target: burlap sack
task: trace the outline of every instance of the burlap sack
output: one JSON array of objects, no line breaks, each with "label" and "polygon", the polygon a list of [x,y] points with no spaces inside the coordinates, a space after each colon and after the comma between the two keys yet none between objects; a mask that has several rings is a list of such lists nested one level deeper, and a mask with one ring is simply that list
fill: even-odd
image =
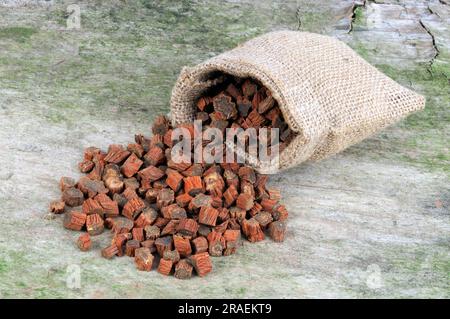
[{"label": "burlap sack", "polygon": [[[290,127],[297,135],[285,150],[281,152],[279,160],[280,169],[289,168],[307,160],[320,160],[341,151],[349,146],[358,142],[407,115],[424,107],[425,103],[424,97],[403,87],[376,69],[359,56],[343,42],[328,36],[303,32],[287,31],[280,31],[266,34],[248,41],[234,49],[221,54],[191,68],[184,67],[173,89],[171,99],[171,116],[174,124],[192,121],[194,117],[196,100],[206,89],[216,84],[218,71],[241,77],[251,77],[258,80],[272,92],[273,97],[277,100],[284,117]],[[272,173],[276,167],[270,170],[264,169],[265,173]]]}]

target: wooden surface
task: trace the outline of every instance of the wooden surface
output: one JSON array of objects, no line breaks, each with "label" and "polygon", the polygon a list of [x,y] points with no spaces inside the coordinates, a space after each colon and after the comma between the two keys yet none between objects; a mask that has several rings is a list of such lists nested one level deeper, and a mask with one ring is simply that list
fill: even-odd
[{"label": "wooden surface", "polygon": [[[65,3],[50,1],[2,1],[0,5],[0,180],[1,223],[0,242],[0,297],[79,297],[196,297],[229,298],[242,297],[450,297],[450,191],[449,187],[450,21],[449,1],[261,1],[256,6],[250,1],[165,1],[155,4],[151,1],[112,1],[102,5],[80,1],[81,29],[67,30]],[[107,260],[100,257],[100,245],[106,246],[108,235],[93,239],[93,251],[80,253],[75,243],[80,234],[63,229],[61,218],[46,220],[49,201],[59,197],[58,182],[60,176],[78,177],[77,166],[83,148],[92,145],[104,147],[112,143],[129,143],[137,132],[149,134],[151,121],[157,114],[167,112],[171,88],[182,66],[195,64],[264,32],[281,29],[302,30],[334,35],[347,43],[366,59],[399,82],[427,96],[427,110],[415,115],[334,157],[318,163],[309,163],[271,178],[272,185],[280,187],[291,215],[285,244],[278,244],[269,240],[256,244],[247,243],[233,256],[213,259],[214,271],[207,277],[184,281],[164,277],[156,272],[144,273],[136,271],[132,260],[125,257]],[[72,280],[80,273],[79,288]]]}]

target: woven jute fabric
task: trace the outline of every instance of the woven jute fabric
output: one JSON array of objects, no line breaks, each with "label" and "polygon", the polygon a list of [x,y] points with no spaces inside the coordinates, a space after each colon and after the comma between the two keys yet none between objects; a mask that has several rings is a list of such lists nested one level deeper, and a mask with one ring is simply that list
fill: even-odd
[{"label": "woven jute fabric", "polygon": [[295,166],[307,160],[319,160],[337,153],[358,142],[411,113],[424,108],[425,104],[424,97],[400,85],[369,64],[344,43],[331,37],[311,33],[291,31],[280,31],[268,33],[250,40],[235,48],[205,61],[197,66],[183,68],[172,92],[171,101],[171,116],[174,125],[194,120],[196,101],[203,92],[220,81],[220,72],[240,77],[250,77],[259,81],[271,91],[273,97],[277,100],[285,120],[296,135],[292,142],[279,154],[279,165],[257,169],[266,173]]}]

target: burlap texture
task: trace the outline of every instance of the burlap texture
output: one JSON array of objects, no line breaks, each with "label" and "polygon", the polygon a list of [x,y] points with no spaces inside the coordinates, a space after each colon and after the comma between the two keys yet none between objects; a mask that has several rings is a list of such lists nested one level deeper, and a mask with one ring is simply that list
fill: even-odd
[{"label": "burlap texture", "polygon": [[196,99],[207,89],[221,80],[217,78],[218,71],[241,77],[250,77],[258,80],[271,91],[278,103],[285,119],[292,130],[297,133],[296,137],[280,155],[279,166],[259,170],[266,173],[272,173],[278,169],[285,169],[309,160],[319,160],[339,152],[413,112],[424,108],[426,98],[403,87],[379,71],[359,56],[344,43],[331,37],[311,33],[291,31],[279,31],[266,34],[250,40],[235,48],[210,59],[192,68],[184,67],[173,89],[171,99],[171,115],[173,124],[189,122],[194,119]]}]

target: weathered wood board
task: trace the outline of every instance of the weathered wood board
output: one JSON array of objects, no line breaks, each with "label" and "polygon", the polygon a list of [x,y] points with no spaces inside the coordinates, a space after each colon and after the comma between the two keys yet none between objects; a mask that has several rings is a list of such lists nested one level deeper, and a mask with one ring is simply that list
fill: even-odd
[{"label": "weathered wood board", "polygon": [[[448,1],[259,1],[257,5],[250,1],[163,2],[137,1],[80,2],[80,29],[66,21],[77,12],[67,15],[67,4],[55,1],[3,1],[0,5],[0,194],[2,229],[0,233],[0,298],[86,297],[191,297],[231,297],[450,297],[450,170],[449,166],[450,98],[450,6]],[[131,260],[122,257],[111,261],[99,257],[99,241],[94,241],[92,252],[80,252],[75,243],[78,233],[65,230],[60,219],[45,220],[49,201],[59,197],[58,178],[64,175],[78,177],[77,164],[83,148],[92,145],[105,147],[112,143],[128,143],[136,132],[149,133],[151,121],[156,114],[167,112],[171,88],[182,66],[195,64],[264,32],[281,29],[302,30],[333,35],[345,41],[369,61],[395,79],[427,96],[427,109],[332,158],[318,163],[309,163],[273,177],[271,183],[282,188],[285,202],[291,214],[287,239],[282,245],[268,241],[256,244],[247,243],[232,257],[214,259],[214,272],[207,277],[183,281],[163,277],[156,272],[137,272]],[[100,241],[108,242],[106,233]]]}]

